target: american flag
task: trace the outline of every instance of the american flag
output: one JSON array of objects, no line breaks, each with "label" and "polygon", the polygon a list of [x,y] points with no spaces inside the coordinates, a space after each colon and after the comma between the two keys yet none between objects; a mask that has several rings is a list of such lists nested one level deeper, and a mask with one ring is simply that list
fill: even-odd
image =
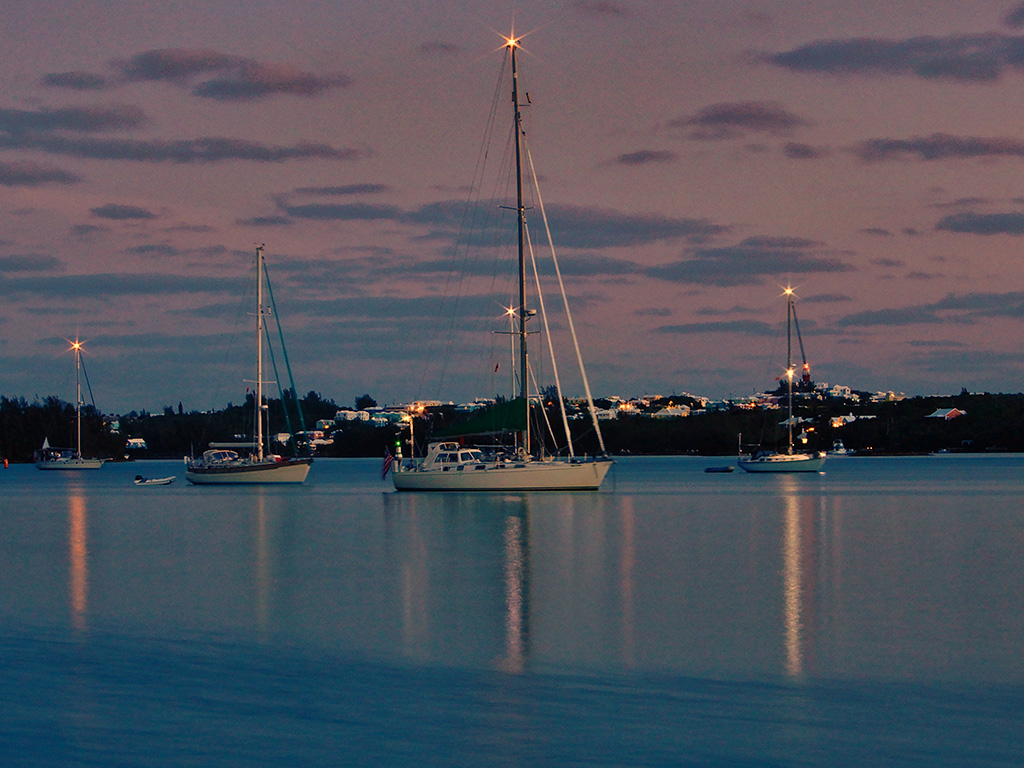
[{"label": "american flag", "polygon": [[394,460],[394,456],[388,448],[385,448],[385,452],[383,462],[382,464],[381,479],[384,480],[392,466]]}]

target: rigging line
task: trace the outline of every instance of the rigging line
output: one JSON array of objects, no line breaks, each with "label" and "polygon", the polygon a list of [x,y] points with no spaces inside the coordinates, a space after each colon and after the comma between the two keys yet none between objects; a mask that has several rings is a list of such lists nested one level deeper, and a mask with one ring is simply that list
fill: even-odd
[{"label": "rigging line", "polygon": [[[62,365],[58,368],[62,373],[56,386],[56,391],[61,392],[67,392],[70,386],[71,369]],[[62,409],[55,408],[49,412],[50,417],[46,424],[43,436],[48,435],[55,428],[57,420],[60,416]],[[61,398],[56,395],[48,395],[44,401],[44,405],[51,402],[63,404],[65,402]],[[54,354],[53,360],[59,359],[67,350],[61,350]],[[69,343],[71,343],[70,339],[64,338]],[[79,332],[76,329],[76,338]]]},{"label": "rigging line", "polygon": [[[268,271],[264,262],[263,267],[266,288],[277,329],[280,342],[282,355],[288,377],[300,430],[305,433],[306,427],[298,394],[294,380],[284,339],[283,332],[272,289]],[[294,436],[284,392],[281,386],[275,363],[275,379],[278,379],[278,389],[289,431]],[[268,349],[271,354],[272,364],[274,361],[273,346],[270,344],[269,329],[267,335]]]},{"label": "rigging line", "polygon": [[606,453],[604,441],[597,418],[592,395],[572,317],[565,291],[561,272],[559,267],[548,220],[539,187],[531,153],[527,143],[526,148],[526,155],[530,168],[530,175],[533,182],[539,208],[543,221],[557,279],[561,293],[567,320],[574,346],[592,421],[602,454]]},{"label": "rigging line", "polygon": [[[248,308],[251,304],[250,298],[255,296],[256,271],[253,269],[246,272],[248,279],[245,286],[245,290],[239,302],[235,307],[234,322],[223,358],[217,367],[214,387],[209,391],[208,396],[212,398],[221,395],[226,389],[225,381],[236,361],[240,345],[236,343],[240,336],[240,327],[248,314]],[[199,434],[199,443],[205,443],[214,419],[214,413],[220,409],[221,405],[210,400],[207,403],[208,411],[206,419],[202,423],[202,428]],[[248,422],[243,419],[243,427],[248,428]]]},{"label": "rigging line", "polygon": [[[475,201],[471,235],[467,234],[459,269],[463,277],[459,293],[451,303],[452,307],[467,307],[463,310],[450,312],[447,339],[447,370],[459,369],[466,358],[476,354],[474,346],[458,342],[467,334],[474,339],[484,332],[484,327],[492,322],[493,316],[482,307],[481,298],[503,293],[495,288],[499,275],[509,276],[504,268],[511,230],[507,225],[509,213],[499,188],[491,192],[488,202],[484,203],[482,196]],[[508,157],[507,151],[496,174],[498,179],[507,179]],[[469,290],[474,284],[490,275],[489,284],[476,295]]]},{"label": "rigging line", "polygon": [[[234,322],[223,358],[219,362],[217,369],[218,374],[213,393],[219,394],[223,392],[225,388],[224,382],[238,355],[240,346],[237,342],[241,335],[240,328],[243,323],[248,323],[247,317],[251,314],[250,309],[254,300],[255,292],[255,270],[247,271],[247,280],[244,293],[235,307]],[[219,406],[219,404],[210,402],[210,407]]]},{"label": "rigging line", "polygon": [[[267,343],[267,349],[274,375],[274,382],[269,382],[265,381],[262,383],[273,383],[277,384],[281,404],[286,424],[289,434],[294,435],[286,401],[282,388],[273,345],[271,343],[271,338],[268,326],[265,322],[263,325],[264,336]],[[269,426],[269,402],[268,406],[267,417]]]},{"label": "rigging line", "polygon": [[[467,218],[470,223],[469,231],[473,230],[477,216],[480,214],[479,195],[486,166],[500,102],[506,64],[503,57],[500,73],[495,87],[482,141],[478,152],[468,198],[462,212],[458,234],[455,243],[456,255],[461,248],[463,252],[462,264],[467,260],[470,246],[467,240]],[[435,315],[433,327],[428,337],[427,360],[432,358],[435,345],[439,338],[439,328],[445,313],[445,307],[453,277],[456,273],[455,258],[446,276],[441,295],[438,311]],[[444,349],[437,393],[439,397],[446,377],[452,349],[454,342],[453,337],[461,289],[466,269],[459,270],[458,292],[454,300],[455,309],[447,313],[451,318],[448,335],[448,342]],[[427,367],[422,366],[418,392],[422,393],[425,386]]]},{"label": "rigging line", "polygon": [[[482,302],[485,298],[504,294],[511,289],[504,285],[512,280],[513,274],[507,269],[509,249],[512,245],[514,228],[509,225],[512,212],[506,204],[511,156],[507,150],[510,142],[506,142],[506,150],[496,177],[499,183],[487,202],[478,202],[473,241],[468,245],[463,266],[467,287],[460,301],[467,309],[453,315],[449,336],[452,351],[448,370],[462,370],[467,359],[473,358],[476,353],[473,344],[459,343],[461,331],[461,338],[480,338],[493,324],[493,315],[483,309],[492,302]],[[475,294],[468,289],[483,280],[488,280]],[[470,362],[471,369],[476,362]]]},{"label": "rigging line", "polygon": [[796,331],[803,364],[808,365],[801,334],[795,306],[795,302],[792,302],[791,306],[794,325]]},{"label": "rigging line", "polygon": [[[574,456],[572,440],[567,417],[554,350],[554,345],[551,337],[547,313],[545,307],[533,244],[528,234],[528,229],[524,223],[524,233],[529,252],[536,285],[538,303],[540,308],[542,320],[544,327],[544,333],[548,340],[548,346],[552,367],[566,439],[570,459]],[[545,422],[547,417],[545,412]]]},{"label": "rigging line", "polygon": [[[764,380],[776,382],[772,387],[773,392],[782,383],[781,372],[785,372],[785,367],[778,362],[785,352],[786,331],[785,324],[779,325],[773,322],[766,324],[766,342],[750,360],[757,361],[758,377]],[[774,300],[766,302],[757,299],[759,308],[753,307],[754,313],[761,317],[772,317],[776,312]],[[764,390],[756,388],[750,393],[756,395]]]},{"label": "rigging line", "polygon": [[[496,183],[486,204],[482,202],[482,195],[477,198],[473,207],[473,219],[464,243],[463,255],[459,267],[463,280],[459,285],[459,292],[452,303],[452,308],[461,306],[473,295],[465,293],[464,286],[472,284],[477,277],[482,278],[490,273],[490,282],[484,294],[490,296],[496,293],[495,286],[500,275],[509,276],[504,269],[506,262],[503,257],[510,242],[511,228],[506,225],[509,214],[507,206],[503,205],[508,195],[508,182],[511,156],[508,150],[511,140],[507,139],[505,143],[506,150],[502,157],[495,177]],[[483,333],[482,326],[491,321],[491,315],[482,311],[477,314],[450,311],[446,361],[448,368],[458,368],[464,358],[473,353],[471,345],[458,344],[456,329],[472,334]],[[484,257],[490,254],[489,270],[482,269],[487,265]]]},{"label": "rigging line", "polygon": [[81,367],[89,394],[91,403],[95,411],[96,407],[95,401],[89,380],[88,374],[86,369],[84,356],[79,349],[79,358]]},{"label": "rigging line", "polygon": [[[558,440],[554,432],[545,407],[535,372],[532,366],[528,366],[530,378],[538,395],[538,406],[547,429],[547,434],[551,438],[554,448],[555,455],[561,454],[561,450],[558,444]],[[571,439],[567,439],[567,444],[570,458],[573,456]],[[543,456],[543,441],[541,441],[539,454]]]}]

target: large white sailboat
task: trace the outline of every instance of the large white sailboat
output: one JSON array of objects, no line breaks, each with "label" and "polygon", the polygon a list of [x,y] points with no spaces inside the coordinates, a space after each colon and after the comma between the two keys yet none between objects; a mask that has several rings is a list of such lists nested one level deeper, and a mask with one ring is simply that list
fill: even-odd
[{"label": "large white sailboat", "polygon": [[253,439],[251,443],[212,443],[200,458],[185,458],[185,477],[188,482],[197,485],[230,484],[301,483],[305,481],[313,461],[312,457],[285,457],[273,454],[266,450],[264,425],[267,409],[263,396],[263,360],[266,308],[264,304],[264,285],[266,267],[262,245],[256,249],[256,315],[257,319],[256,374],[254,385]]},{"label": "large white sailboat", "polygon": [[107,459],[99,458],[84,458],[81,453],[81,417],[82,399],[81,376],[81,358],[82,342],[76,337],[75,341],[71,343],[71,348],[74,352],[75,358],[76,382],[76,418],[75,423],[76,433],[74,449],[64,448],[54,448],[49,445],[48,438],[44,438],[43,444],[40,450],[36,452],[35,466],[41,470],[93,470],[101,468]]},{"label": "large white sailboat", "polygon": [[[400,451],[391,476],[397,491],[530,491],[553,490],[595,490],[599,488],[612,463],[606,455],[571,316],[565,302],[567,323],[575,344],[590,415],[601,453],[598,457],[584,458],[575,455],[557,373],[556,380],[566,442],[565,455],[543,456],[543,435],[531,434],[531,398],[528,386],[531,376],[526,322],[538,312],[527,307],[526,277],[527,267],[526,250],[527,232],[523,190],[523,159],[530,154],[524,146],[517,71],[517,51],[521,41],[513,36],[506,39],[505,49],[509,51],[511,63],[516,196],[518,263],[518,307],[510,308],[509,315],[518,318],[518,330],[512,333],[518,340],[519,393],[516,398],[502,405],[501,427],[494,423],[487,429],[468,427],[461,434],[494,434],[511,428],[517,436],[517,444],[504,451],[485,452],[450,439],[435,440],[428,445],[425,457],[403,460]],[[538,292],[541,315],[547,325],[543,302]],[[561,285],[561,274],[554,259],[555,272]],[[415,454],[415,443],[410,427],[410,443]],[[454,437],[457,430],[446,430],[446,437]]]},{"label": "large white sailboat", "polygon": [[[773,473],[818,472],[823,469],[827,453],[820,451],[795,451],[793,429],[796,423],[793,412],[793,381],[795,372],[792,360],[792,329],[795,317],[793,290],[790,286],[783,290],[787,300],[787,364],[785,373],[786,381],[787,411],[788,415],[785,423],[787,430],[787,446],[785,451],[759,449],[738,457],[737,463],[743,470],[753,473]],[[804,372],[809,370],[805,359]],[[809,383],[809,374],[804,375]]]}]

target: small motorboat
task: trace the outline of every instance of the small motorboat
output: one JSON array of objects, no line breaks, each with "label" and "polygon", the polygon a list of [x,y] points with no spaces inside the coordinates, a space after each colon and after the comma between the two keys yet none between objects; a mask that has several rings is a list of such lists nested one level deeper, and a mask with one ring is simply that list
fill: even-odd
[{"label": "small motorboat", "polygon": [[704,472],[709,473],[730,473],[735,470],[735,466],[712,466],[704,468]]},{"label": "small motorboat", "polygon": [[174,482],[176,478],[173,476],[161,478],[146,478],[140,475],[136,475],[134,482],[135,485],[168,485]]}]

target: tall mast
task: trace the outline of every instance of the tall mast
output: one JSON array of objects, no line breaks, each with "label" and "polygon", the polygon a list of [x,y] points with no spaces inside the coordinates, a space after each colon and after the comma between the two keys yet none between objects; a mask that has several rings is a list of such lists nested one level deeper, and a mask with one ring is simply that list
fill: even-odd
[{"label": "tall mast", "polygon": [[787,287],[786,291],[787,303],[787,361],[786,366],[788,370],[792,368],[792,318],[793,312],[792,289]]},{"label": "tall mast", "polygon": [[264,245],[259,245],[256,250],[257,284],[257,336],[256,355],[257,365],[255,387],[254,417],[256,432],[256,455],[258,460],[263,460],[263,397],[262,364],[263,314],[263,251]]},{"label": "tall mast", "polygon": [[81,458],[81,409],[82,401],[80,371],[80,355],[81,343],[77,337],[72,346],[75,354],[76,376],[76,456]]},{"label": "tall mast", "polygon": [[526,267],[524,247],[525,210],[523,204],[521,149],[522,120],[518,96],[517,58],[516,53],[519,44],[517,38],[511,37],[506,41],[511,53],[512,97],[514,112],[515,152],[516,160],[516,179],[518,234],[519,300],[519,327],[518,331],[520,339],[520,396],[525,400],[526,416],[526,426],[521,435],[521,446],[525,452],[529,453],[529,396],[528,379],[529,373],[526,323],[528,319],[526,305]]},{"label": "tall mast", "polygon": [[792,320],[794,312],[793,301],[793,291],[792,287],[786,287],[785,292],[787,299],[787,363],[786,368],[788,408],[787,428],[788,432],[788,446],[787,453],[793,453],[793,397],[792,388],[793,382],[792,349]]}]

